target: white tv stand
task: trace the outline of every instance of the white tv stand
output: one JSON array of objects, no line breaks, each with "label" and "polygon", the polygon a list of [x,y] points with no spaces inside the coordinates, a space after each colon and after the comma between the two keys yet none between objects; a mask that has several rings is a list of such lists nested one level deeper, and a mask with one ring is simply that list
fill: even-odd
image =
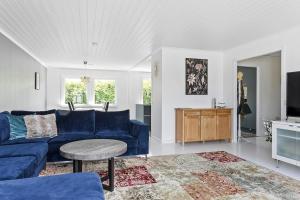
[{"label": "white tv stand", "polygon": [[273,121],[272,124],[272,158],[277,160],[278,161],[282,161],[298,166],[300,166],[300,123],[291,122],[287,121]]}]

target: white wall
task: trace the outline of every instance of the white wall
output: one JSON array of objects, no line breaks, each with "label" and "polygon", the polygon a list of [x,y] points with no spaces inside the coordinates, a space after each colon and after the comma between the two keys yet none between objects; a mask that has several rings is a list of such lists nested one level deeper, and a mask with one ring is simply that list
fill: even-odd
[{"label": "white wall", "polygon": [[[9,111],[14,110],[45,110],[46,100],[46,68],[43,66],[11,41],[1,34],[0,35],[0,112],[5,110]],[[40,72],[40,90],[34,90],[34,78],[35,72]]]},{"label": "white wall", "polygon": [[[236,107],[236,61],[246,59],[282,50],[281,63],[282,68],[281,73],[281,118],[284,119],[286,114],[286,99],[286,72],[296,71],[300,71],[300,58],[299,54],[300,50],[300,41],[299,37],[300,33],[300,27],[293,29],[276,34],[268,37],[253,41],[249,43],[231,49],[224,52],[223,83],[223,95],[225,100],[229,106]],[[236,112],[234,112],[235,116],[233,116],[234,123],[233,126],[233,135],[236,140]]]},{"label": "white wall", "polygon": [[151,67],[152,75],[151,73],[152,89],[152,95],[151,116],[151,137],[160,141],[161,141],[162,137],[162,51],[161,49],[155,53],[151,56]]},{"label": "white wall", "polygon": [[[193,49],[173,48],[165,47],[155,56],[156,62],[160,63],[157,76],[153,76],[153,97],[152,112],[156,119],[152,123],[152,134],[159,135],[158,138],[161,139],[162,143],[175,143],[175,108],[182,107],[207,108],[211,107],[212,98],[216,97],[217,98],[221,97],[222,91],[222,52],[206,51]],[[197,58],[208,59],[208,95],[185,95],[185,58]],[[158,105],[161,98],[161,109]],[[161,119],[157,119],[156,117],[160,117],[161,114]],[[154,75],[155,73],[152,69]]]},{"label": "white wall", "polygon": [[238,66],[246,66],[257,67],[259,74],[257,78],[258,79],[257,83],[259,83],[259,92],[257,106],[258,107],[257,111],[259,115],[257,119],[257,130],[256,134],[259,136],[263,136],[264,134],[263,120],[275,120],[281,117],[281,56],[261,56],[254,58],[248,59],[238,62]]},{"label": "white wall", "polygon": [[[117,100],[116,106],[110,106],[109,110],[119,110],[130,109],[131,113],[130,112],[131,118],[135,118],[135,104],[142,102],[142,82],[143,78],[150,78],[150,73],[138,72],[119,71],[97,70],[90,70],[70,69],[52,68],[48,68],[47,79],[47,108],[50,109],[54,108],[57,109],[68,109],[67,105],[63,105],[63,80],[66,78],[79,78],[84,75],[89,77],[92,79],[111,79],[116,80]],[[96,108],[92,106],[91,108]]]},{"label": "white wall", "polygon": [[128,90],[128,97],[129,107],[132,119],[136,119],[136,104],[142,104],[143,102],[143,80],[146,79],[151,79],[151,73],[149,72],[143,72],[129,71],[131,72],[127,72],[129,77]]}]

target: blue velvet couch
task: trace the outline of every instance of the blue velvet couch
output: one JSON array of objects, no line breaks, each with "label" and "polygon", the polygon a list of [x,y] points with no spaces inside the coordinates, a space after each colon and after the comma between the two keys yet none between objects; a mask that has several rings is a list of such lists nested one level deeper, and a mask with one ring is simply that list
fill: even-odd
[{"label": "blue velvet couch", "polygon": [[48,154],[48,161],[59,161],[64,160],[59,153],[59,148],[64,144],[73,141],[85,139],[114,139],[126,142],[128,147],[127,152],[123,155],[144,155],[149,153],[149,131],[148,126],[140,122],[134,120],[130,120],[129,115],[129,110],[113,112],[104,112],[91,110],[87,111],[66,111],[58,110],[56,112],[56,116],[58,132],[58,136],[48,140],[49,149]]},{"label": "blue velvet couch", "polygon": [[[16,144],[4,145],[0,145],[0,180],[8,180],[24,178],[36,176],[40,173],[40,171],[46,166],[48,148],[48,144],[44,142],[40,143],[32,143],[28,141],[27,143]],[[8,141],[9,136],[10,132],[9,123],[7,118],[4,114],[0,114],[0,139],[1,143]]]},{"label": "blue velvet couch", "polygon": [[[37,176],[45,166],[46,162],[61,161],[66,160],[60,156],[59,149],[62,145],[73,141],[85,139],[102,138],[116,139],[126,142],[128,146],[128,151],[123,155],[139,155],[148,154],[149,146],[149,131],[148,126],[140,122],[134,120],[130,120],[129,115],[129,110],[114,112],[103,112],[91,110],[85,111],[74,111],[53,110],[44,112],[44,114],[55,113],[58,132],[58,136],[51,138],[41,138],[31,139],[21,138],[13,140],[9,140],[10,134],[10,126],[6,114],[0,114],[0,180],[7,180]],[[33,114],[43,114],[26,111],[12,111],[12,114],[16,115]]]},{"label": "blue velvet couch", "polygon": [[98,175],[94,173],[77,173],[75,174],[70,174],[42,177],[29,178],[18,180],[0,181],[0,199],[3,200],[66,200],[70,199],[83,200],[104,200],[104,196],[102,186],[100,179]]},{"label": "blue velvet couch", "polygon": [[63,144],[77,140],[99,138],[105,138],[121,140],[127,143],[128,149],[124,155],[135,155],[148,154],[149,146],[149,131],[148,126],[140,122],[129,119],[129,111],[109,112],[101,112],[92,110],[86,111],[73,111],[52,110],[48,111],[35,112],[25,111],[12,111],[11,114],[17,115],[40,114],[46,114],[55,113],[58,132],[58,136],[51,138],[41,138],[31,139],[21,138],[13,140],[9,140],[10,136],[10,125],[5,113],[0,113],[0,199],[13,200],[33,200],[42,199],[46,200],[59,199],[100,200],[104,199],[103,189],[98,175],[91,173],[72,174],[44,177],[36,177],[46,165],[46,161],[61,161],[65,159],[60,156],[59,149]]},{"label": "blue velvet couch", "polygon": [[47,158],[48,144],[46,143],[23,143],[25,144],[6,145],[0,146],[0,180],[8,180],[24,178],[38,176],[41,170],[45,167]]}]

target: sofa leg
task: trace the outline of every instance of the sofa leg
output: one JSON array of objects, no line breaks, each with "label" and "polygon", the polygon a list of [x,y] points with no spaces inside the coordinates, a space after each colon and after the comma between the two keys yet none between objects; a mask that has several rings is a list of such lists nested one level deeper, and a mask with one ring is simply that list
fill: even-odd
[{"label": "sofa leg", "polygon": [[147,154],[145,154],[145,155],[145,159],[147,162],[148,158]]}]

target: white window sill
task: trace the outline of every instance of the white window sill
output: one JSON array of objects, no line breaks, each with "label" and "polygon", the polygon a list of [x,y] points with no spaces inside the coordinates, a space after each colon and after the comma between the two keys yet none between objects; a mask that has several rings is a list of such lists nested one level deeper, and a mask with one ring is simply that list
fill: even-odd
[{"label": "white window sill", "polygon": [[[101,104],[86,104],[88,105],[80,104],[76,104],[74,105],[75,109],[80,108],[78,109],[85,108],[91,108],[89,109],[98,108],[102,108],[102,110],[104,106]],[[116,104],[111,104],[110,103],[109,108],[116,108],[119,106]],[[64,108],[68,108],[70,107],[66,104],[62,104],[58,106]]]}]

